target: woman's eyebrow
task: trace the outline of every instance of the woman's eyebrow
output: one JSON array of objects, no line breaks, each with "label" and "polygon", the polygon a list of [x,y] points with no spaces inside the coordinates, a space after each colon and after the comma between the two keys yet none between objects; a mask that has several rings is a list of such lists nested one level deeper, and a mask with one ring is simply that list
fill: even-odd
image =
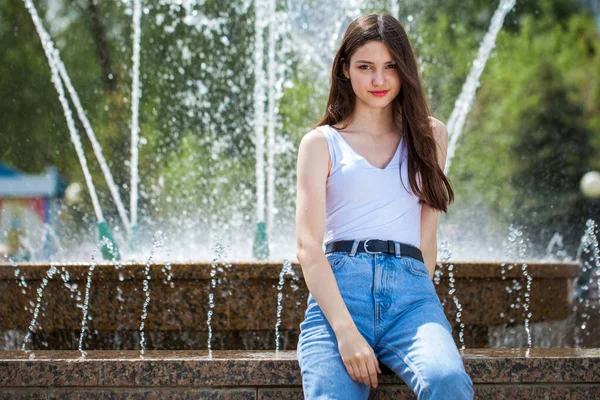
[{"label": "woman's eyebrow", "polygon": [[[355,63],[359,63],[374,64],[373,62],[365,60],[358,60],[356,61],[355,62]],[[394,61],[388,61],[384,64],[387,64],[394,63]]]}]

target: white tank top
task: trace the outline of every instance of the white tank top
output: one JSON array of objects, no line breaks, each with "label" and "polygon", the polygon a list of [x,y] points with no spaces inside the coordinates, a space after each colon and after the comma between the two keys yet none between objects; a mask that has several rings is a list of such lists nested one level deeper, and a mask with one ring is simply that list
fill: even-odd
[{"label": "white tank top", "polygon": [[[324,245],[336,240],[373,239],[393,240],[420,247],[420,228],[421,206],[418,202],[419,198],[412,192],[408,177],[407,163],[403,162],[407,157],[407,150],[402,137],[391,162],[383,169],[375,167],[353,150],[340,133],[328,124],[317,128],[327,139],[331,161],[331,168],[326,184],[326,211]],[[399,177],[402,173],[402,183]]]}]

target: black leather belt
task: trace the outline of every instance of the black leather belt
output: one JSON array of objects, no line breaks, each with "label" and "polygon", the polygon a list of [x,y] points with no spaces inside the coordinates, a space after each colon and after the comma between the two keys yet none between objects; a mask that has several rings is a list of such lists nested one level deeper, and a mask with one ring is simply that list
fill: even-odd
[{"label": "black leather belt", "polygon": [[[422,254],[419,248],[406,244],[390,240],[368,239],[364,241],[360,241],[356,250],[358,252],[365,252],[371,254],[385,253],[390,254],[396,254],[396,244],[399,244],[399,252],[401,257],[407,256],[418,260],[424,263]],[[336,252],[346,252],[351,253],[354,241],[352,240],[343,240],[329,243],[326,246],[325,253]]]}]

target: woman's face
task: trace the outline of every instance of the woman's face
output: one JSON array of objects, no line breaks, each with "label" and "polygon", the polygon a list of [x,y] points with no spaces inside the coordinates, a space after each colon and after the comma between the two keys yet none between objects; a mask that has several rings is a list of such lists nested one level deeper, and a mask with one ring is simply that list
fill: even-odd
[{"label": "woman's face", "polygon": [[386,44],[379,41],[369,41],[357,49],[351,57],[349,66],[344,63],[343,68],[345,77],[350,79],[353,90],[357,97],[357,102],[361,102],[370,107],[377,108],[382,108],[388,105],[396,97],[400,90],[401,84],[397,66]]}]

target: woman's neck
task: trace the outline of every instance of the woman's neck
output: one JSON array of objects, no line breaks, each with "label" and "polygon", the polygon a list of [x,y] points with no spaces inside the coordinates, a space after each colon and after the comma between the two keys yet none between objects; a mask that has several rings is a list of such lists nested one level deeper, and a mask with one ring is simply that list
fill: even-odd
[{"label": "woman's neck", "polygon": [[358,104],[357,102],[354,111],[349,119],[348,130],[355,131],[366,132],[373,136],[385,135],[398,130],[393,119],[392,104],[390,104],[383,108],[375,108],[369,107],[364,104]]}]

